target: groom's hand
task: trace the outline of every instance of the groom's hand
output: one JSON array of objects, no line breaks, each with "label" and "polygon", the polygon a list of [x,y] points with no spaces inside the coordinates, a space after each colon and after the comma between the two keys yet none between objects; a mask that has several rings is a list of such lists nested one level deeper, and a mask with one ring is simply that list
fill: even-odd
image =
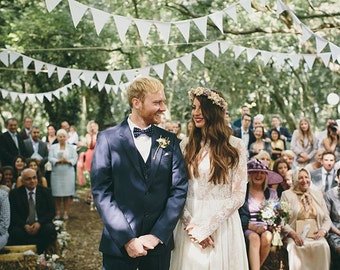
[{"label": "groom's hand", "polygon": [[141,236],[137,239],[140,239],[143,245],[145,250],[148,250],[153,249],[161,242],[158,238],[151,234],[148,234],[146,235]]},{"label": "groom's hand", "polygon": [[147,255],[147,251],[144,248],[142,242],[139,238],[134,238],[124,245],[124,246],[128,254],[131,258],[134,258]]}]

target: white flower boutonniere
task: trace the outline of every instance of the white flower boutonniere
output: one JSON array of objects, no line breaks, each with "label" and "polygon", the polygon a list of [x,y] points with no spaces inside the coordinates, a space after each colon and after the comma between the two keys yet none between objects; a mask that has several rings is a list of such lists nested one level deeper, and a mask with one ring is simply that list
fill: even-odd
[{"label": "white flower boutonniere", "polygon": [[161,135],[160,138],[156,140],[159,144],[154,154],[153,159],[155,159],[158,152],[159,148],[163,148],[164,149],[168,146],[170,142],[169,138],[163,138]]}]

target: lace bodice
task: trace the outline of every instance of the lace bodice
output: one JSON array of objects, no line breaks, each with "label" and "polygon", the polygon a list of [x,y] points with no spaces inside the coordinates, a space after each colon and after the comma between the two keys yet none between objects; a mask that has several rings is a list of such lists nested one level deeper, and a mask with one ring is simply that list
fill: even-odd
[{"label": "lace bodice", "polygon": [[223,221],[233,214],[243,205],[245,198],[247,179],[246,150],[241,140],[232,136],[230,139],[230,144],[240,151],[240,158],[238,166],[229,172],[229,184],[221,184],[215,185],[214,183],[208,182],[210,174],[210,160],[209,153],[207,153],[200,163],[198,168],[199,172],[199,177],[190,179],[186,206],[185,204],[183,215],[181,219],[185,226],[192,224],[198,225],[191,231],[191,234],[201,241],[203,240],[213,233],[220,225]]}]

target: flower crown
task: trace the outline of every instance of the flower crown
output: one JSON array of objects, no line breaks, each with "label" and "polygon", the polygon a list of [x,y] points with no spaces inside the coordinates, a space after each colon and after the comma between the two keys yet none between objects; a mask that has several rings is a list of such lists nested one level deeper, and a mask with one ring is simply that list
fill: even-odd
[{"label": "flower crown", "polygon": [[197,96],[206,96],[210,101],[211,99],[212,103],[218,106],[224,111],[226,111],[227,107],[227,103],[226,102],[220,95],[215,92],[211,90],[206,88],[199,87],[195,89],[193,88],[191,88],[189,92],[190,100],[193,101],[196,95]]}]

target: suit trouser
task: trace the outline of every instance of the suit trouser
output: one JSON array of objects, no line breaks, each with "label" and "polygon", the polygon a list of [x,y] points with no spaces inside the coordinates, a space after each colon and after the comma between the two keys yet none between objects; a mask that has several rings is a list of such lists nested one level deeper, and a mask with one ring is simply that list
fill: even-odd
[{"label": "suit trouser", "polygon": [[106,254],[103,254],[103,270],[136,270],[138,267],[138,270],[168,270],[170,265],[171,250],[164,253],[157,255],[150,255],[139,257],[135,259],[131,258],[127,256],[121,257],[114,256]]}]

